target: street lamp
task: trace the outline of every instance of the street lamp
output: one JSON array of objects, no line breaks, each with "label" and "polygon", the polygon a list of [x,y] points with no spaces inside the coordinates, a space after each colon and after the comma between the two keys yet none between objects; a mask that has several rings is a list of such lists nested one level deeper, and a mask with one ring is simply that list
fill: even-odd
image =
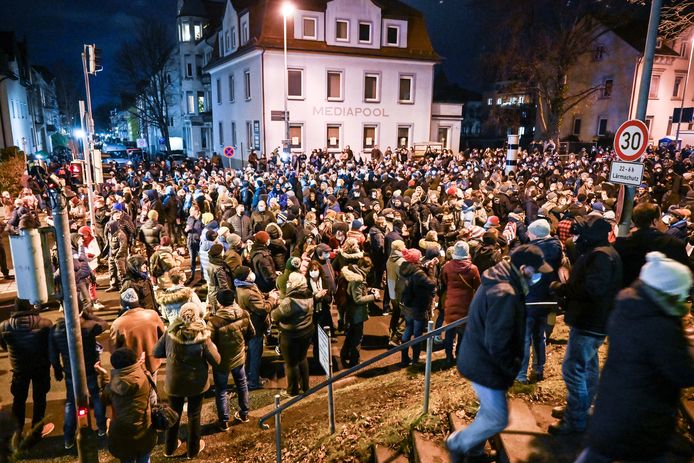
[{"label": "street lamp", "polygon": [[676,132],[675,145],[676,146],[678,145],[681,125],[683,114],[684,105],[686,96],[686,91],[690,73],[691,72],[692,58],[694,55],[694,35],[690,41],[690,53],[687,71],[684,84],[679,116],[677,128]]},{"label": "street lamp", "polygon": [[[285,131],[285,139],[283,145],[283,150],[286,148],[288,152],[288,141],[290,136],[289,131],[288,95],[288,75],[287,52],[287,18],[292,15],[295,9],[294,5],[289,2],[284,2],[281,9],[281,13],[283,17],[283,32],[284,44],[283,48],[284,54],[284,109]],[[288,156],[288,153],[284,154]]]}]

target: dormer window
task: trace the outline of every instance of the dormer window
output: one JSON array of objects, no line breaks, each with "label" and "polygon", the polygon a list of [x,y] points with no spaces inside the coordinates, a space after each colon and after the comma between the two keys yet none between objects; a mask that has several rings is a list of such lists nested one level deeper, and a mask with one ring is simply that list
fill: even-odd
[{"label": "dormer window", "polygon": [[202,38],[203,32],[203,28],[201,23],[195,23],[194,26],[194,36],[195,40],[198,40]]},{"label": "dormer window", "polygon": [[249,40],[249,29],[247,15],[246,18],[242,20],[241,25],[241,40],[240,42],[241,46],[246,45],[246,44]]},{"label": "dormer window", "polygon": [[302,19],[303,33],[302,37],[305,39],[313,39],[313,40],[317,39],[317,22],[316,18],[312,17],[304,17]]},{"label": "dormer window", "polygon": [[387,45],[396,46],[400,45],[399,44],[399,34],[400,30],[398,26],[388,26],[387,29]]},{"label": "dormer window", "polygon": [[349,21],[345,20],[336,20],[336,28],[335,26],[336,35],[335,37],[336,41],[342,41],[349,42]]},{"label": "dormer window", "polygon": [[359,22],[359,43],[371,43],[371,23],[365,22]]}]

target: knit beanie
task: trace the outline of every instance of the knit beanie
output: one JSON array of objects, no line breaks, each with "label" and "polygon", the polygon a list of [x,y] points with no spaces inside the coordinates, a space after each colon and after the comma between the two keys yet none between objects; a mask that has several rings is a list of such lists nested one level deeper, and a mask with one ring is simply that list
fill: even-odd
[{"label": "knit beanie", "polygon": [[229,289],[222,289],[217,293],[216,297],[217,301],[220,305],[225,307],[233,305],[235,299],[235,295],[233,290]]},{"label": "knit beanie", "polygon": [[422,256],[421,251],[415,248],[405,249],[401,252],[406,262],[417,264],[420,263]]},{"label": "knit beanie", "polygon": [[544,238],[550,235],[550,226],[546,219],[539,219],[532,222],[528,227],[528,232],[533,234],[538,238]]},{"label": "knit beanie", "polygon": [[214,243],[210,248],[208,252],[209,257],[217,257],[221,255],[224,249],[222,245],[218,243]]},{"label": "knit beanie", "polygon": [[406,247],[404,241],[400,240],[396,240],[391,243],[391,250],[394,251],[402,251],[406,249]]},{"label": "knit beanie", "polygon": [[287,282],[287,292],[288,292],[294,289],[300,288],[303,286],[307,286],[307,282],[305,276],[298,272],[292,272],[289,276]]},{"label": "knit beanie", "polygon": [[295,271],[300,269],[302,263],[301,258],[295,256],[288,259],[285,266],[286,269],[291,271]]},{"label": "knit beanie", "polygon": [[238,247],[241,243],[241,238],[238,234],[234,233],[229,233],[225,238],[226,242],[233,248],[234,248]]},{"label": "knit beanie", "polygon": [[139,298],[136,292],[133,288],[129,288],[125,290],[120,294],[120,301],[122,309],[128,310],[137,307],[139,304]]},{"label": "knit beanie", "polygon": [[452,255],[452,259],[457,260],[461,260],[466,259],[470,257],[469,245],[464,241],[459,241],[454,244]]},{"label": "knit beanie", "polygon": [[208,212],[207,212],[202,214],[201,219],[202,223],[205,225],[214,220],[214,215]]},{"label": "knit beanie", "polygon": [[157,211],[153,209],[149,211],[147,215],[148,218],[153,221],[157,221],[159,217],[159,215]]},{"label": "knit beanie", "polygon": [[251,268],[250,268],[246,266],[239,266],[234,272],[234,278],[237,280],[242,281],[246,281],[248,277],[251,272]]},{"label": "knit beanie", "polygon": [[641,269],[640,276],[640,280],[647,285],[666,294],[679,296],[683,298],[687,296],[692,285],[692,273],[686,266],[678,262],[668,258],[663,254],[659,252],[649,252],[646,256],[646,262]]},{"label": "knit beanie", "polygon": [[199,314],[199,308],[196,304],[192,302],[188,302],[183,305],[180,310],[178,316],[184,323],[189,324],[194,322],[199,319],[198,312]]},{"label": "knit beanie", "polygon": [[254,236],[255,241],[260,244],[266,245],[269,242],[270,238],[269,234],[265,231],[258,231]]}]

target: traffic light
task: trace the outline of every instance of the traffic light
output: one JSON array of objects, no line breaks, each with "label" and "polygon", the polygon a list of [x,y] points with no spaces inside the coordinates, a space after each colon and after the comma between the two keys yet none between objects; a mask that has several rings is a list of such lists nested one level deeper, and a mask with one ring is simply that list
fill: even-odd
[{"label": "traffic light", "polygon": [[101,50],[94,45],[86,45],[86,51],[88,55],[88,70],[89,74],[96,75],[96,73],[102,71],[103,69],[101,62]]}]

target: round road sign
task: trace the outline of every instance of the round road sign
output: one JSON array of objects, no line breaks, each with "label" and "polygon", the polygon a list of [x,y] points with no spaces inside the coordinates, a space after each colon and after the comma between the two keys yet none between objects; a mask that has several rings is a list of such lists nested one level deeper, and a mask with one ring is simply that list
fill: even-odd
[{"label": "round road sign", "polygon": [[637,119],[633,119],[625,122],[621,125],[615,134],[614,143],[614,148],[618,158],[623,161],[628,162],[637,162],[646,150],[648,142],[648,129],[645,123]]},{"label": "round road sign", "polygon": [[233,146],[226,146],[223,151],[224,156],[228,158],[232,158],[234,156],[235,152]]}]

